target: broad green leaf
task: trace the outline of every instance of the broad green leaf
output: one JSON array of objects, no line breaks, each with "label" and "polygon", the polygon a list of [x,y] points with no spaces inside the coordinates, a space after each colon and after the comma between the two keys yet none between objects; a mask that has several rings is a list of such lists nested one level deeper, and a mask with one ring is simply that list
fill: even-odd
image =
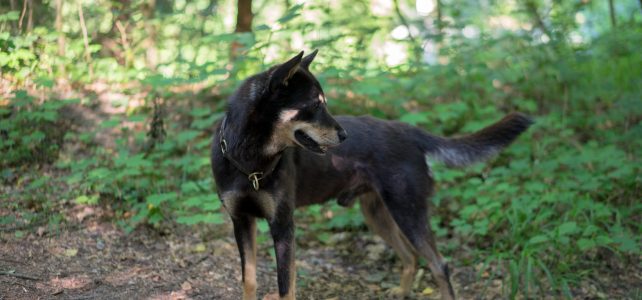
[{"label": "broad green leaf", "polygon": [[529,239],[528,243],[532,244],[536,244],[546,242],[550,239],[545,235],[537,235]]},{"label": "broad green leaf", "polygon": [[577,223],[572,221],[568,222],[566,222],[562,224],[558,227],[558,234],[562,236],[572,234],[578,231]]},{"label": "broad green leaf", "polygon": [[594,248],[596,245],[595,241],[590,239],[589,239],[582,238],[577,241],[578,247],[581,249],[579,250],[585,251]]}]

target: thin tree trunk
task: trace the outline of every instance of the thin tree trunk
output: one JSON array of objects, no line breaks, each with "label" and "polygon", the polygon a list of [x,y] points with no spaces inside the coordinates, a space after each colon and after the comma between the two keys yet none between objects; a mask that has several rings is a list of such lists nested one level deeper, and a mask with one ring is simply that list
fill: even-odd
[{"label": "thin tree trunk", "polygon": [[[131,0],[111,0],[110,3],[110,9],[115,12],[109,32],[105,33],[97,33],[96,42],[102,45],[102,55],[114,57],[120,65],[127,65],[126,53],[121,46],[122,39],[117,37],[122,37],[122,33],[118,27],[117,22],[126,25],[131,23]],[[144,4],[142,9],[144,12]]]},{"label": "thin tree trunk", "polygon": [[27,26],[27,32],[31,32],[33,28],[33,0],[28,0],[28,5],[29,7],[28,11]]},{"label": "thin tree trunk", "polygon": [[18,29],[21,33],[22,31],[22,26],[24,18],[26,13],[29,0],[23,0],[23,5],[22,10],[18,23]]},{"label": "thin tree trunk", "polygon": [[443,24],[442,5],[442,1],[440,0],[436,0],[437,19],[436,21],[437,29],[437,33],[441,38],[441,36],[443,32]]},{"label": "thin tree trunk", "polygon": [[[57,40],[58,46],[58,55],[62,57],[65,55],[65,37],[63,32],[62,31],[62,27],[63,23],[62,18],[62,13],[63,1],[61,0],[56,0],[56,13],[55,28],[57,32],[58,36]],[[64,66],[64,63],[59,65]]]},{"label": "thin tree trunk", "polygon": [[[237,16],[235,32],[237,33],[248,32],[252,32],[252,22],[253,18],[252,9],[252,0],[238,0],[237,5],[238,10],[237,12]],[[231,46],[231,58],[234,59],[240,54],[241,46],[239,42],[233,42]]]},{"label": "thin tree trunk", "polygon": [[238,8],[236,25],[235,32],[251,32],[252,20],[253,20],[252,7],[252,0],[238,0]]},{"label": "thin tree trunk", "polygon": [[[62,31],[62,0],[56,0],[56,31],[58,35],[58,57],[65,57],[65,35]],[[58,70],[61,74],[65,74],[65,63],[58,63]]]},{"label": "thin tree trunk", "polygon": [[132,54],[127,35],[127,29],[118,19],[115,23],[115,24],[120,34],[121,44],[121,45],[123,49],[125,64],[126,67],[130,67],[133,59],[133,54]]},{"label": "thin tree trunk", "polygon": [[90,77],[93,77],[93,71],[91,65],[91,57],[89,49],[89,43],[86,25],[84,19],[84,17],[82,7],[82,0],[81,0],[77,2],[77,5],[80,24],[83,36],[83,40],[85,48],[85,58],[87,63],[89,67],[89,73]]},{"label": "thin tree trunk", "polygon": [[142,8],[144,19],[144,26],[147,32],[147,37],[143,43],[146,49],[146,63],[149,69],[155,70],[158,63],[158,56],[156,46],[156,36],[157,38],[156,26],[152,23],[155,16],[156,6],[156,0],[151,0]]},{"label": "thin tree trunk", "polygon": [[616,27],[616,17],[615,13],[613,0],[608,0],[610,17],[611,22],[612,26],[612,27]]}]

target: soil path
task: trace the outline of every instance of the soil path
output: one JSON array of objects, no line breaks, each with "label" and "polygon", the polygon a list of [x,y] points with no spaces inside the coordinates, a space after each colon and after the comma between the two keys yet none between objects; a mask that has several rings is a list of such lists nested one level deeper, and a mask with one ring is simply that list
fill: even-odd
[{"label": "soil path", "polygon": [[[241,299],[239,259],[232,236],[230,225],[162,228],[154,229],[143,227],[127,234],[106,219],[97,207],[77,206],[71,212],[78,222],[55,229],[43,227],[24,232],[24,236],[17,237],[15,232],[0,231],[0,299]],[[338,233],[331,236],[329,245],[303,237],[297,240],[298,299],[388,299],[386,291],[397,284],[399,277],[399,263],[390,249],[380,239],[364,232]],[[626,272],[607,270],[605,280],[598,283],[588,281],[574,292],[581,299],[611,298],[632,299],[640,295],[641,266],[630,266]],[[473,267],[457,267],[453,275],[454,285],[460,299],[491,299],[504,298],[500,280],[479,280]],[[268,255],[271,242],[260,243],[258,274],[259,296],[277,289],[273,259]],[[421,269],[411,299],[438,299],[439,295],[427,270]]]},{"label": "soil path", "polygon": [[[23,232],[25,236],[17,237],[15,232],[2,231],[0,238],[0,299],[241,299],[239,259],[229,223],[219,226],[156,228],[141,227],[128,234],[101,216],[97,208],[78,206],[71,214],[82,221],[55,229],[42,227]],[[386,290],[398,282],[399,267],[393,254],[380,239],[361,233],[337,233],[330,238],[332,245],[322,245],[316,241],[298,241],[297,258],[298,283],[297,294],[300,299],[386,299]],[[275,265],[269,254],[270,242],[262,242],[260,246],[258,273],[259,296],[276,290]],[[424,270],[417,281],[417,299],[439,298],[429,276]]]}]

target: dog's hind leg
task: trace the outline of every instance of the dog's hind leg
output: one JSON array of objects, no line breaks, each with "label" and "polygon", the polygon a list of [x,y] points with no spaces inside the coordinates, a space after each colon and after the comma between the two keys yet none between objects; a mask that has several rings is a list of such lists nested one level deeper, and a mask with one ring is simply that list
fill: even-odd
[{"label": "dog's hind leg", "polygon": [[361,209],[367,225],[372,231],[380,236],[390,246],[391,246],[400,258],[403,266],[399,288],[392,289],[393,295],[402,297],[406,296],[410,293],[417,270],[417,258],[416,253],[409,241],[401,232],[399,228],[388,212],[383,203],[376,193],[369,193],[360,197]]},{"label": "dog's hind leg", "polygon": [[257,287],[256,274],[256,256],[257,252],[256,241],[256,222],[254,217],[246,216],[233,217],[234,233],[241,260],[242,268],[243,292],[243,299],[247,300],[251,299],[256,300],[256,291]]},{"label": "dog's hind leg", "polygon": [[[428,222],[427,205],[426,196],[428,193],[415,188],[424,185],[413,185],[408,181],[405,186],[403,183],[396,186],[388,186],[381,190],[381,197],[389,212],[401,231],[406,237],[418,254],[422,256],[428,261],[430,269],[439,287],[442,299],[455,299],[455,294],[450,279],[449,269],[443,258],[437,250]],[[395,180],[387,182],[394,185]]]}]

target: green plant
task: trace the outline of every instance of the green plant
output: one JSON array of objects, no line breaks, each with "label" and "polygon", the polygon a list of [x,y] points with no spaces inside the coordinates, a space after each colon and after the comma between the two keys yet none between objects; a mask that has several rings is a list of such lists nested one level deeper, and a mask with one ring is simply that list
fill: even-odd
[{"label": "green plant", "polygon": [[0,107],[0,116],[3,120],[0,124],[0,150],[3,154],[0,160],[0,166],[4,172],[11,172],[12,168],[34,164],[50,163],[55,161],[62,145],[62,140],[65,133],[66,125],[64,121],[59,115],[62,108],[67,105],[79,102],[75,99],[59,100],[55,99],[39,100],[31,96],[24,90],[17,90],[9,101],[7,106]]}]

